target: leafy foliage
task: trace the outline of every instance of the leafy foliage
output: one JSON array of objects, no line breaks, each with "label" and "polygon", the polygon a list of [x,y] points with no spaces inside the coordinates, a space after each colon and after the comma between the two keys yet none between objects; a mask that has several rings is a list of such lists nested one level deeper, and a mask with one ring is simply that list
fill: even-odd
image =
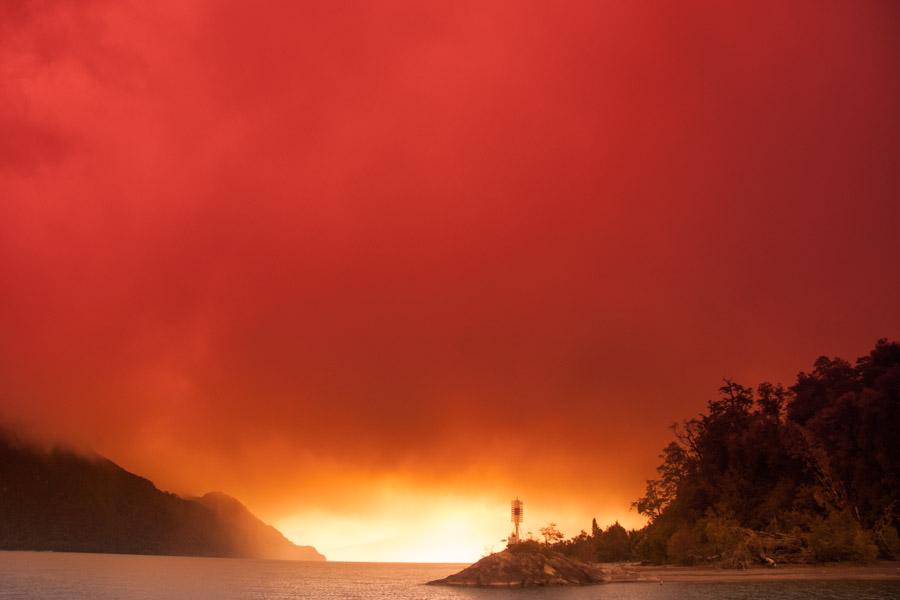
[{"label": "leafy foliage", "polygon": [[539,530],[547,545],[556,543],[564,539],[564,535],[558,530],[556,523],[550,523]]},{"label": "leafy foliage", "polygon": [[763,382],[754,389],[725,379],[717,398],[708,402],[706,413],[673,426],[674,439],[663,449],[657,478],[647,482],[645,493],[632,506],[650,522],[643,530],[627,532],[617,523],[602,531],[594,519],[591,530],[555,544],[554,548],[584,560],[610,561],[635,560],[688,564],[713,561],[729,566],[745,566],[752,562],[791,561],[865,561],[880,557],[900,557],[900,539],[894,514],[900,491],[900,357],[900,345],[881,339],[872,351],[852,364],[840,358],[819,357],[810,373],[801,372],[790,388]]},{"label": "leafy foliage", "polygon": [[645,495],[634,502],[632,507],[650,519],[636,556],[652,562],[693,562],[707,553],[715,557],[735,553],[742,537],[735,532],[745,530],[794,535],[805,542],[816,560],[868,560],[879,554],[890,557],[897,551],[893,514],[895,499],[900,497],[900,444],[895,432],[900,431],[900,345],[880,340],[870,354],[857,360],[854,366],[842,359],[818,358],[811,373],[800,373],[796,383],[789,389],[764,382],[754,390],[726,379],[718,398],[709,402],[707,413],[673,427],[675,438],[662,452],[658,478],[647,482]]}]

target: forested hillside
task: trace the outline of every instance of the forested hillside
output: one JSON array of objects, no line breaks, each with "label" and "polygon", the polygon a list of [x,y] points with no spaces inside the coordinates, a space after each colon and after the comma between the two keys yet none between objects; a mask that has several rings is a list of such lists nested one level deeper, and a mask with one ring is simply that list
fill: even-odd
[{"label": "forested hillside", "polygon": [[858,561],[900,557],[897,529],[900,494],[900,345],[882,339],[869,354],[852,363],[838,358],[819,357],[810,372],[801,372],[791,387],[761,383],[755,389],[727,380],[703,414],[674,426],[674,438],[663,450],[657,478],[648,482],[644,496],[635,501],[634,508],[650,520],[644,530],[627,532],[617,524],[603,531],[594,524],[593,531],[559,543],[560,550],[595,560],[638,560],[680,563],[714,562],[737,566],[758,562]]}]

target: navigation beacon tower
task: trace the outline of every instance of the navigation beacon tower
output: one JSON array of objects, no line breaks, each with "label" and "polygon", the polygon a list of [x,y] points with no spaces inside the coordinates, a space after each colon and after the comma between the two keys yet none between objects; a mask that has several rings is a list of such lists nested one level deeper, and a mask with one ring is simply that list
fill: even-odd
[{"label": "navigation beacon tower", "polygon": [[520,524],[523,520],[524,512],[524,503],[517,498],[511,501],[511,521],[514,525],[514,530],[509,537],[509,544],[515,544],[521,541],[519,528]]}]

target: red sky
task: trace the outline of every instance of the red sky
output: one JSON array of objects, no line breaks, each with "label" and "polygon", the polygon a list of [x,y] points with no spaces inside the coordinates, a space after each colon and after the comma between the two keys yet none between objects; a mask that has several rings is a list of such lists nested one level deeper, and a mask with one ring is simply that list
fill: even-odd
[{"label": "red sky", "polygon": [[529,529],[555,519],[569,535],[597,519],[641,525],[628,506],[652,475],[671,423],[699,412],[725,375],[747,384],[770,379],[787,383],[821,353],[856,358],[881,337],[900,338],[900,196],[900,5],[894,2],[345,2],[137,2],[13,0],[0,6],[0,418],[35,435],[91,447],[175,492],[227,491],[299,542],[314,543],[333,559],[470,560],[507,533],[508,499],[523,496]]}]

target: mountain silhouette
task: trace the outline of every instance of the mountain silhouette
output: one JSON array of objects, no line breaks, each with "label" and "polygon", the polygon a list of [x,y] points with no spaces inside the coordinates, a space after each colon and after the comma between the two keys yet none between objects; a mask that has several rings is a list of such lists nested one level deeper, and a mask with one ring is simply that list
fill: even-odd
[{"label": "mountain silhouette", "polygon": [[157,489],[151,481],[123,469],[111,461],[97,454],[86,455],[59,448],[47,450],[30,445],[0,431],[0,549],[198,556],[321,561],[326,559],[312,547],[295,545],[273,527],[262,522],[237,500],[221,493],[211,493],[198,498],[185,498]]}]

